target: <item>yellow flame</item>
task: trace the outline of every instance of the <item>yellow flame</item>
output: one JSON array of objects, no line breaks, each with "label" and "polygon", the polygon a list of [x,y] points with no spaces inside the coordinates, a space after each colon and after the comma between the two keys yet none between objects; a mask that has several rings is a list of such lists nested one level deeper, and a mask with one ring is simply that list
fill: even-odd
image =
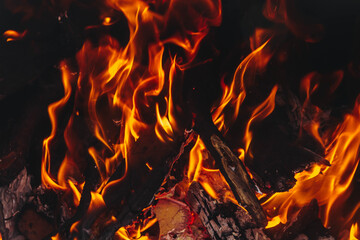
[{"label": "yellow flame", "polygon": [[191,149],[189,157],[189,163],[187,175],[188,178],[190,183],[194,181],[197,181],[200,174],[201,169],[202,165],[203,157],[203,150],[205,150],[205,148],[204,144],[201,140],[199,136],[198,136],[195,144],[193,148]]}]

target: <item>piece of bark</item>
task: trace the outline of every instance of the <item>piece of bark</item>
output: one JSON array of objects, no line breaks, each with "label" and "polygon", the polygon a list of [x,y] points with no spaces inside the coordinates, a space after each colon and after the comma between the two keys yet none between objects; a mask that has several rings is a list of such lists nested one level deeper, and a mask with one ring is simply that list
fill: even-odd
[{"label": "piece of bark", "polygon": [[193,182],[190,187],[186,197],[187,201],[194,212],[198,214],[201,220],[208,231],[212,239],[217,240],[234,240],[243,239],[250,240],[255,239],[260,240],[264,239],[269,240],[261,228],[256,228],[256,224],[249,214],[242,208],[230,202],[224,203],[210,197],[198,182]]},{"label": "piece of bark", "polygon": [[200,113],[196,120],[195,128],[206,147],[214,159],[221,172],[229,185],[237,201],[248,210],[250,214],[258,225],[258,226],[263,227],[267,225],[267,218],[253,190],[255,187],[243,164],[235,154],[231,150],[222,138],[220,133],[209,117],[205,118]]}]

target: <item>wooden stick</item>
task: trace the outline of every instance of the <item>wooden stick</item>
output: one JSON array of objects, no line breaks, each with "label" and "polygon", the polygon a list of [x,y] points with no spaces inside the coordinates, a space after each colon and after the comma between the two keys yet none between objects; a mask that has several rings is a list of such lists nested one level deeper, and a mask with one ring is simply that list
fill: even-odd
[{"label": "wooden stick", "polygon": [[217,240],[228,240],[247,239],[270,240],[265,234],[262,229],[256,228],[254,221],[246,211],[240,207],[230,202],[225,203],[210,197],[198,182],[193,182],[191,185],[187,194],[186,200],[193,211],[197,213],[212,239]]},{"label": "wooden stick", "polygon": [[243,164],[235,154],[231,150],[222,138],[221,134],[212,122],[210,118],[205,118],[200,115],[196,120],[195,125],[195,129],[199,134],[206,147],[211,154],[230,187],[236,199],[250,214],[258,225],[259,226],[263,227],[267,225],[267,218],[261,206],[252,189],[252,182]]},{"label": "wooden stick", "polygon": [[173,156],[167,158],[160,167],[153,169],[147,179],[147,183],[143,185],[135,191],[129,193],[127,197],[126,204],[122,206],[115,216],[117,221],[104,229],[101,234],[97,239],[102,240],[108,240],[113,239],[113,237],[116,232],[120,227],[128,225],[141,213],[143,209],[150,205],[154,198],[154,196],[159,190],[162,184],[167,177],[170,172],[173,165],[182,155],[186,146],[193,140],[194,132],[185,132],[185,138],[181,145],[177,155]]}]

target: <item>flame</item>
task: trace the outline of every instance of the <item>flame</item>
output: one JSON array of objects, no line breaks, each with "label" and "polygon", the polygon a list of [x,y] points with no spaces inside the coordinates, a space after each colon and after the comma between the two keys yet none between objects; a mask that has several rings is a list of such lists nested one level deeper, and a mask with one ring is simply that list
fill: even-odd
[{"label": "flame", "polygon": [[326,78],[325,82],[328,89],[328,94],[332,94],[336,89],[339,85],[343,77],[344,71],[340,70],[336,71],[328,76],[323,76],[316,72],[312,72],[306,75],[302,80],[300,84],[300,94],[305,95],[305,99],[302,106],[301,117],[301,122],[300,137],[302,134],[302,129],[306,130],[325,150],[325,144],[319,132],[320,124],[320,115],[322,112],[320,108],[315,105],[311,103],[311,96],[315,94],[320,88],[322,78]]},{"label": "flame", "polygon": [[202,167],[202,163],[204,156],[203,157],[203,152],[205,149],[205,148],[204,144],[200,138],[200,136],[198,136],[195,144],[193,148],[191,149],[189,159],[189,163],[187,175],[190,185],[192,181],[197,181]]},{"label": "flame", "polygon": [[52,126],[51,135],[43,141],[43,158],[41,168],[41,172],[42,182],[46,187],[59,190],[64,190],[67,188],[63,185],[59,185],[56,181],[50,174],[51,170],[50,161],[50,144],[54,138],[57,130],[57,116],[58,112],[66,103],[69,100],[72,90],[70,81],[71,77],[69,70],[63,61],[60,66],[62,73],[62,80],[64,88],[65,96],[60,100],[52,104],[48,107],[48,111]]},{"label": "flame", "polygon": [[219,198],[216,192],[207,182],[202,182],[202,185],[203,187],[206,191],[212,198],[217,199]]},{"label": "flame", "polygon": [[352,224],[350,232],[350,236],[349,240],[357,240],[360,238],[358,238],[360,234],[359,235],[359,231],[360,233],[359,228],[357,223],[353,223],[355,224]]},{"label": "flame", "polygon": [[245,147],[245,152],[248,152],[249,148],[252,138],[252,133],[250,130],[251,124],[255,121],[260,121],[264,119],[272,113],[275,107],[275,97],[278,88],[276,84],[271,91],[268,97],[257,107],[255,109],[252,113],[250,118],[246,126],[244,137]]},{"label": "flame", "polygon": [[[220,102],[212,107],[212,118],[214,123],[221,132],[226,132],[229,126],[237,119],[239,112],[240,107],[246,96],[245,85],[245,74],[254,58],[259,55],[264,48],[268,43],[270,39],[269,39],[259,47],[250,53],[238,66],[233,77],[230,87],[226,85],[222,80],[221,84],[223,93]],[[226,116],[227,108],[231,108],[230,116]],[[270,57],[261,64],[264,68],[268,60],[269,61]],[[255,59],[260,59],[259,57]]]},{"label": "flame", "polygon": [[22,32],[18,32],[14,30],[8,30],[4,32],[3,35],[6,40],[6,42],[15,41],[19,40],[23,38],[24,38],[27,33],[27,30],[25,30]]},{"label": "flame", "polygon": [[360,95],[355,104],[353,112],[345,116],[343,122],[339,124],[333,133],[331,141],[326,146],[326,159],[330,162],[331,166],[323,166],[315,165],[311,170],[299,173],[295,175],[297,182],[295,186],[287,192],[281,193],[276,193],[263,203],[264,209],[268,212],[269,216],[279,217],[282,223],[286,223],[289,216],[296,215],[299,210],[313,199],[317,199],[320,209],[320,217],[326,227],[331,227],[339,230],[349,228],[352,223],[356,220],[355,216],[359,209],[360,205],[356,206],[351,213],[347,213],[346,207],[346,203],[350,196],[352,191],[352,183],[359,161],[358,153],[360,145]]},{"label": "flame", "polygon": [[123,227],[121,228],[116,232],[115,237],[116,237],[122,240],[134,240],[138,239],[143,240],[149,240],[153,239],[149,237],[143,233],[150,228],[157,222],[157,218],[148,218],[143,222],[136,224],[131,225],[133,226]]},{"label": "flame", "polygon": [[59,233],[57,234],[56,235],[51,237],[51,240],[61,240],[60,235]]},{"label": "flame", "polygon": [[[52,128],[50,136],[43,141],[43,154],[41,170],[42,182],[45,187],[66,193],[66,199],[72,199],[70,205],[79,206],[87,167],[90,163],[95,165],[100,177],[97,187],[91,193],[91,201],[86,216],[93,216],[106,207],[103,196],[109,188],[126,177],[130,168],[137,164],[142,164],[150,171],[157,166],[150,162],[132,162],[129,156],[133,145],[143,137],[144,132],[154,131],[155,141],[163,143],[172,142],[183,132],[178,116],[182,110],[175,101],[181,93],[178,73],[191,67],[199,48],[200,43],[208,33],[210,26],[218,26],[221,21],[221,1],[215,0],[181,1],[179,0],[151,1],[105,0],[108,9],[101,17],[102,25],[112,25],[117,20],[112,13],[117,12],[125,17],[128,28],[128,40],[121,41],[109,35],[103,36],[97,41],[86,41],[76,56],[76,73],[72,74],[64,61],[60,65],[64,90],[64,97],[49,106],[48,110]],[[64,141],[67,150],[60,162],[52,156],[52,145],[59,141]],[[72,113],[68,120],[65,130],[58,128],[60,115],[67,105],[73,105]],[[127,235],[124,229],[118,231],[117,236],[125,238],[139,237],[146,239],[141,233],[147,229],[144,225],[134,234]],[[124,174],[117,180],[106,183],[120,164],[125,167]],[[71,226],[71,231],[75,233],[83,223],[82,219]],[[93,138],[83,141],[85,131],[85,136],[92,134]],[[201,164],[194,169],[199,171]],[[79,125],[84,128],[79,131]],[[197,179],[198,173],[193,173]],[[150,226],[149,220],[145,226]],[[172,50],[175,45],[176,51]]]}]

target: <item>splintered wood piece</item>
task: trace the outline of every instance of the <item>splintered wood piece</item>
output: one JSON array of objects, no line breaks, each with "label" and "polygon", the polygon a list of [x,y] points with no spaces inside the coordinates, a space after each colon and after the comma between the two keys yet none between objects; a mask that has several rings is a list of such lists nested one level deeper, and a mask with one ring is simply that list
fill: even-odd
[{"label": "splintered wood piece", "polygon": [[[185,136],[169,149],[165,149],[167,156],[159,150],[162,145],[152,140],[152,142],[148,141],[146,146],[140,139],[136,142],[139,149],[134,148],[132,153],[134,156],[133,161],[129,161],[129,168],[126,177],[117,185],[112,189],[104,194],[104,199],[107,206],[115,211],[116,222],[105,229],[97,239],[112,239],[115,233],[120,227],[128,225],[141,213],[143,209],[150,205],[154,198],[154,196],[159,190],[164,181],[170,172],[174,162],[178,160],[183,153],[185,148],[193,139],[194,132],[184,132]],[[146,168],[144,160],[149,161],[152,169],[147,169],[147,171],[142,171],[141,167]],[[142,164],[131,166],[135,161],[142,162]],[[151,158],[157,160],[152,162],[157,164],[154,164],[150,162]],[[142,150],[146,147],[146,151]],[[176,156],[173,155],[177,152]],[[154,138],[148,138],[147,140]]]},{"label": "splintered wood piece", "polygon": [[263,227],[267,225],[267,218],[261,206],[252,189],[250,176],[248,174],[242,162],[236,156],[222,139],[221,134],[208,116],[208,118],[202,117],[200,113],[195,124],[195,129],[204,143],[207,149],[211,154],[230,187],[236,199],[250,214],[258,225],[259,226]]},{"label": "splintered wood piece", "polygon": [[221,162],[227,177],[231,183],[232,189],[237,200],[244,205],[256,222],[261,226],[266,226],[267,222],[266,216],[254,193],[251,188],[248,174],[245,169],[241,162],[223,141],[216,135],[211,135],[211,141],[212,145],[217,151],[221,158]]},{"label": "splintered wood piece", "polygon": [[250,215],[242,208],[230,202],[225,203],[210,197],[198,182],[193,182],[191,185],[187,194],[186,200],[193,211],[197,213],[212,239],[219,240],[234,240],[243,239],[250,240],[254,239],[261,240],[270,240],[265,234],[262,229],[256,228],[256,225]]}]

